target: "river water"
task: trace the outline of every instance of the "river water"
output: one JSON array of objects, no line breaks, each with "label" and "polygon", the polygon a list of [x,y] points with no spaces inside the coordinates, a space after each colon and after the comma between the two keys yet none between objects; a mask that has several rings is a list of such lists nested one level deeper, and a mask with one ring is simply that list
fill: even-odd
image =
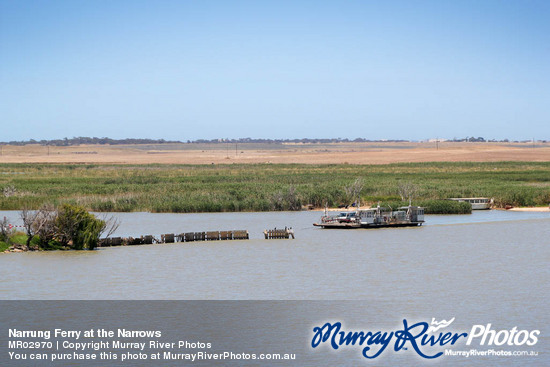
[{"label": "river water", "polygon": [[[17,300],[347,300],[369,305],[369,314],[387,317],[450,318],[461,318],[463,324],[488,323],[541,331],[540,346],[550,346],[548,305],[550,290],[550,213],[493,211],[477,211],[470,215],[429,215],[423,227],[384,229],[335,230],[315,228],[311,225],[321,217],[321,212],[181,214],[115,213],[122,223],[116,234],[121,236],[187,232],[194,231],[248,229],[251,240],[205,242],[106,248],[95,251],[39,252],[0,254],[0,267],[3,277],[0,287],[0,299]],[[296,240],[264,240],[263,229],[293,227]],[[521,360],[523,365],[535,365],[548,360],[542,358]],[[0,212],[0,216],[6,216],[16,222],[17,212]],[[475,363],[483,366],[483,358]]]},{"label": "river water", "polygon": [[[5,299],[310,299],[392,300],[397,297],[446,295],[447,300],[458,301],[474,296],[494,302],[511,296],[519,302],[529,299],[544,299],[548,293],[550,220],[550,213],[491,211],[477,211],[470,215],[430,215],[423,227],[359,230],[335,230],[315,228],[311,224],[319,219],[320,212],[181,214],[115,213],[122,223],[115,235],[123,236],[215,230],[248,229],[251,239],[240,241],[220,241],[108,248],[90,252],[48,252],[0,254],[0,267],[4,276],[0,286],[0,298]],[[263,240],[263,229],[293,227],[296,240]],[[0,212],[0,216],[8,216],[16,225],[17,212]]]}]

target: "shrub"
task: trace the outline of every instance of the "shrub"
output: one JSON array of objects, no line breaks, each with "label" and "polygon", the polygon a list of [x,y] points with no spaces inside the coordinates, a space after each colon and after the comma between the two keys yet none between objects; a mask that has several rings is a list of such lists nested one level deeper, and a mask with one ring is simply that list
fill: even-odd
[{"label": "shrub", "polygon": [[96,219],[94,215],[87,212],[84,208],[68,204],[64,204],[59,208],[56,220],[57,234],[57,238],[61,244],[68,245],[72,248],[78,250],[85,249],[92,250],[97,246],[101,233],[105,230],[106,222],[100,219]]}]

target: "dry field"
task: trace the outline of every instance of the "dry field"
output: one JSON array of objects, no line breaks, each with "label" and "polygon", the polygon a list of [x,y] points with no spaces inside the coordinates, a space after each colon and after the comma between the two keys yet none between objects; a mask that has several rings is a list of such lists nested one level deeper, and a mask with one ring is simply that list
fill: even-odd
[{"label": "dry field", "polygon": [[461,161],[478,162],[511,161],[550,161],[550,143],[464,143],[440,142],[437,149],[435,143],[411,143],[373,142],[368,143],[300,144],[259,144],[253,143],[227,144],[193,144],[133,145],[115,145],[111,146],[89,145],[62,147],[49,147],[37,145],[15,146],[5,145],[0,147],[0,163],[101,163],[124,164],[211,164],[256,163],[351,164],[383,164],[409,162],[457,162]]}]

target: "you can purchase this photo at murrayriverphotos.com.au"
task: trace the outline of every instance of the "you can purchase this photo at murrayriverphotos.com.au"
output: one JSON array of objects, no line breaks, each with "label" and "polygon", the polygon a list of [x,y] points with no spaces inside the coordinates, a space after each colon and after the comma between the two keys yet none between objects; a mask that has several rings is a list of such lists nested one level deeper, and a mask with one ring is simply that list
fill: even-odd
[{"label": "you can purchase this photo at murrayriverphotos.com.au", "polygon": [[156,1],[0,1],[0,271],[0,366],[486,366],[550,366],[550,47],[550,1],[451,1],[419,0],[268,1],[168,0]]}]

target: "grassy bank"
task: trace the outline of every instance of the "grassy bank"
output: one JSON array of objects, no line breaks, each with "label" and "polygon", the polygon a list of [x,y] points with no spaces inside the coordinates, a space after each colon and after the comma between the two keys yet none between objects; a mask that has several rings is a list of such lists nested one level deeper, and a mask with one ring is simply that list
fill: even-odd
[{"label": "grassy bank", "polygon": [[1,241],[0,242],[0,253],[6,251],[9,247],[10,245],[8,243]]},{"label": "grassy bank", "polygon": [[17,244],[22,245],[26,243],[27,236],[24,234],[20,232],[16,232],[11,235],[6,241],[0,241],[0,252],[4,252],[5,251],[12,245]]},{"label": "grassy bank", "polygon": [[24,207],[37,208],[44,203],[60,204],[65,203],[79,204],[93,211],[207,212],[242,211],[296,210],[307,203],[321,208],[326,204],[330,207],[352,203],[344,188],[359,178],[365,180],[361,194],[361,203],[392,202],[401,200],[398,189],[401,182],[411,182],[417,189],[414,203],[428,203],[428,212],[446,212],[451,205],[433,201],[454,197],[494,197],[496,206],[541,206],[550,203],[550,162],[499,162],[495,163],[426,163],[379,165],[274,165],[270,164],[246,165],[143,165],[139,166],[91,165],[1,164],[0,172],[0,210],[18,210]]}]

